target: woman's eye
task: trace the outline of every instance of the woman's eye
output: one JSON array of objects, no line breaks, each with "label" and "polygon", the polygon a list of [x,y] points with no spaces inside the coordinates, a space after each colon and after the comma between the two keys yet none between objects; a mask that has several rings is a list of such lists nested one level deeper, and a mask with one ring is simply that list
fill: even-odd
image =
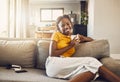
[{"label": "woman's eye", "polygon": [[69,26],[69,23],[66,24]]},{"label": "woman's eye", "polygon": [[66,24],[62,24],[62,27],[66,26],[64,25]]},{"label": "woman's eye", "polygon": [[71,24],[69,23],[66,24],[71,27]]}]

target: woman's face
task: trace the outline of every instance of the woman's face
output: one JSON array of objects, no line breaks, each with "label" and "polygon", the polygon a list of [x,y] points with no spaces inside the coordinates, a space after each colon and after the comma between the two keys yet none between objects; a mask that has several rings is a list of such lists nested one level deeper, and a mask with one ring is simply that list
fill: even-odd
[{"label": "woman's face", "polygon": [[70,19],[64,18],[59,22],[58,26],[59,28],[59,30],[60,32],[65,35],[71,35],[72,33],[72,25],[70,21],[68,20]]}]

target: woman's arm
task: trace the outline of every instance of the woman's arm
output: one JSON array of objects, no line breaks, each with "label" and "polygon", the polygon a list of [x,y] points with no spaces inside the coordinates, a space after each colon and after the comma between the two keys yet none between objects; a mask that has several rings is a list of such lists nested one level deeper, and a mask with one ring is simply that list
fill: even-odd
[{"label": "woman's arm", "polygon": [[90,37],[88,37],[81,35],[78,34],[80,41],[81,42],[89,42],[95,40]]},{"label": "woman's arm", "polygon": [[68,46],[61,49],[57,49],[57,42],[53,40],[53,41],[50,42],[49,53],[50,56],[59,56],[71,48],[74,47],[75,43],[75,41],[73,39]]}]

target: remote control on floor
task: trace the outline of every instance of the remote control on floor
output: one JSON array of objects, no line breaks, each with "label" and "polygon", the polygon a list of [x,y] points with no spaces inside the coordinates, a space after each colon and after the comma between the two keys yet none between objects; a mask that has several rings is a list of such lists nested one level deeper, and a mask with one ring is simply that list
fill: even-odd
[{"label": "remote control on floor", "polygon": [[14,72],[19,73],[23,73],[28,71],[25,70],[17,70]]}]

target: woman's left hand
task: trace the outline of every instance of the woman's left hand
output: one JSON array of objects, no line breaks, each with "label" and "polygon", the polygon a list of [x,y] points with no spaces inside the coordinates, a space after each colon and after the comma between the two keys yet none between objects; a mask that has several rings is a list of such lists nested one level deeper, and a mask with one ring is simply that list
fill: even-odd
[{"label": "woman's left hand", "polygon": [[79,34],[76,34],[79,36],[80,42],[88,42],[93,41],[93,39],[89,37],[84,36]]}]

